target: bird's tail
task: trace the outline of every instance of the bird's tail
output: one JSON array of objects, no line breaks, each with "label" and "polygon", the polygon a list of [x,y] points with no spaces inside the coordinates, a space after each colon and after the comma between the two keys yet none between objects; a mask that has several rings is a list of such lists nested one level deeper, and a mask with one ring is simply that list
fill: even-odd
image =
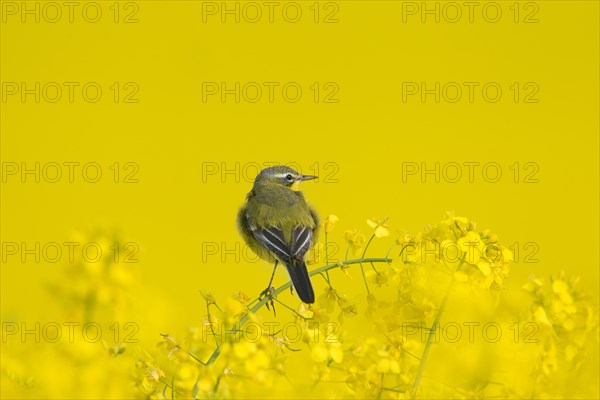
[{"label": "bird's tail", "polygon": [[310,304],[314,303],[314,293],[306,265],[304,261],[295,259],[290,262],[285,264],[293,285],[301,300],[305,303]]}]

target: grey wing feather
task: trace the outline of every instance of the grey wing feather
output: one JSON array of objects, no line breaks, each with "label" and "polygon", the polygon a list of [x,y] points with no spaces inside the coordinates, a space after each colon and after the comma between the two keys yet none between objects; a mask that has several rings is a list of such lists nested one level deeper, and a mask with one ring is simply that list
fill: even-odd
[{"label": "grey wing feather", "polygon": [[306,253],[310,248],[313,235],[312,229],[304,226],[298,226],[293,229],[291,239],[291,246],[287,243],[283,232],[279,227],[257,228],[251,228],[252,235],[264,246],[271,251],[281,260],[285,262],[292,259],[303,260]]},{"label": "grey wing feather", "polygon": [[298,260],[303,260],[304,256],[309,249],[311,244],[311,241],[313,236],[313,232],[311,228],[304,226],[298,226],[293,229],[292,233],[291,242],[291,256]]},{"label": "grey wing feather", "polygon": [[286,241],[283,231],[277,227],[260,228],[252,227],[251,231],[255,239],[268,249],[274,253],[282,261],[290,259],[290,249]]}]

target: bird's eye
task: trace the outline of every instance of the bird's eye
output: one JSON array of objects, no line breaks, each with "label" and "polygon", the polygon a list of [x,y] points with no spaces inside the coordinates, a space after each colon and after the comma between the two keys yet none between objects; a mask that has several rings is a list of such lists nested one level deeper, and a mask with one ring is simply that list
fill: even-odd
[{"label": "bird's eye", "polygon": [[286,179],[286,180],[291,182],[293,180],[293,176],[291,174],[287,174]]}]

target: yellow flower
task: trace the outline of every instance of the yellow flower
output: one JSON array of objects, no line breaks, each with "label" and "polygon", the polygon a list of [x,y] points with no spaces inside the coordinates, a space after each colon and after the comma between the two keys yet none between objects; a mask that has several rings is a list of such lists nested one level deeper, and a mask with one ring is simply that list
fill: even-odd
[{"label": "yellow flower", "polygon": [[312,310],[308,308],[307,307],[304,303],[300,303],[300,304],[297,311],[298,313],[299,314],[305,318],[309,319],[313,317],[314,314]]},{"label": "yellow flower", "polygon": [[177,372],[177,383],[186,387],[193,387],[198,376],[198,369],[196,365],[186,363],[181,365]]},{"label": "yellow flower", "polygon": [[454,211],[448,211],[446,214],[447,216],[445,220],[441,223],[448,225],[454,225],[458,223],[465,225],[469,222],[467,218],[463,217],[456,217],[454,213]]},{"label": "yellow flower", "polygon": [[103,343],[107,349],[109,355],[112,356],[117,356],[123,354],[126,350],[126,345],[124,344],[119,344],[114,346],[108,347],[107,347],[105,343]]},{"label": "yellow flower", "polygon": [[508,249],[503,247],[501,251],[503,260],[505,262],[510,262],[514,261],[514,255],[512,251]]},{"label": "yellow flower", "polygon": [[395,243],[400,245],[402,246],[413,241],[414,237],[404,230],[398,229],[397,231],[396,229],[397,235],[398,235],[396,240]]},{"label": "yellow flower", "polygon": [[233,344],[233,352],[235,356],[239,359],[244,359],[248,358],[252,354],[254,354],[257,350],[257,346],[254,342],[242,341],[241,342]]},{"label": "yellow flower", "polygon": [[338,304],[344,316],[354,316],[356,315],[358,311],[357,310],[358,308],[356,303],[352,301],[348,300],[348,299],[346,295],[341,295],[338,299]]},{"label": "yellow flower", "polygon": [[350,250],[355,257],[362,249],[366,240],[364,236],[357,230],[348,230],[344,232],[345,239],[348,243],[350,247]]},{"label": "yellow flower", "polygon": [[255,373],[262,370],[268,368],[270,363],[270,359],[267,353],[263,350],[257,350],[252,356],[247,358],[245,362],[245,366],[248,371],[252,373]]},{"label": "yellow flower", "polygon": [[[465,236],[461,237],[457,242],[458,245],[461,249],[465,258],[465,261],[476,266],[481,257],[483,251],[485,247],[485,245],[481,239],[479,234],[473,231],[468,231]],[[485,274],[485,267],[483,266],[482,272]]]},{"label": "yellow flower", "polygon": [[329,353],[325,345],[319,344],[321,345],[314,346],[311,351],[311,358],[316,362],[320,363],[326,361],[327,361]]},{"label": "yellow flower", "polygon": [[213,295],[209,292],[207,292],[203,290],[200,291],[202,297],[203,297],[208,304],[209,305],[215,304],[216,302]]},{"label": "yellow flower", "polygon": [[459,282],[467,282],[468,280],[468,275],[463,271],[458,271],[454,273],[454,278]]},{"label": "yellow flower", "polygon": [[349,273],[350,266],[345,264],[344,264],[340,266],[340,270],[349,278],[352,279],[352,277]]},{"label": "yellow flower", "polygon": [[144,369],[144,372],[140,379],[137,383],[139,389],[144,393],[148,395],[154,393],[157,389],[158,384],[161,379],[165,377],[165,374],[159,367],[148,361],[142,359],[137,362],[137,367]]},{"label": "yellow flower", "polygon": [[380,220],[373,218],[367,220],[367,224],[371,227],[375,229],[375,236],[378,238],[389,236],[389,233],[388,226],[386,223],[388,217],[386,217]]},{"label": "yellow flower", "polygon": [[239,302],[244,304],[250,301],[251,300],[249,296],[247,294],[240,290],[236,296],[235,297]]},{"label": "yellow flower", "polygon": [[[484,289],[489,289],[494,281],[495,281],[495,275],[488,272],[488,273],[486,276],[484,271],[484,273],[485,277],[484,278],[483,280],[479,282],[480,287]],[[478,268],[480,264],[481,263],[478,263]]]},{"label": "yellow flower", "polygon": [[330,359],[337,363],[342,363],[344,356],[343,351],[339,342],[331,340],[330,342],[324,343],[319,343],[311,349],[311,356],[312,360],[318,363],[326,362]]},{"label": "yellow flower", "polygon": [[379,360],[377,364],[377,372],[382,373],[387,373],[400,374],[400,366],[397,360],[394,359],[389,356],[388,352],[384,351],[378,352]]},{"label": "yellow flower", "polygon": [[539,289],[543,286],[543,281],[538,278],[534,277],[536,276],[531,275],[528,282],[524,284],[521,288],[526,291],[530,293],[533,293]]},{"label": "yellow flower", "polygon": [[329,313],[333,312],[335,304],[337,299],[337,295],[333,289],[327,286],[324,293],[319,296],[317,300],[320,306],[324,309]]},{"label": "yellow flower", "polygon": [[573,361],[579,352],[579,350],[576,346],[572,345],[567,345],[565,349],[565,357],[567,360],[568,361]]},{"label": "yellow flower", "polygon": [[543,307],[539,306],[535,309],[534,313],[534,317],[536,322],[543,325],[552,326],[552,324],[548,318],[546,313]]},{"label": "yellow flower", "polygon": [[572,304],[573,300],[569,292],[569,287],[567,283],[563,280],[561,279],[556,279],[552,284],[552,286],[554,293],[558,295],[563,303],[568,304]]},{"label": "yellow flower", "polygon": [[168,350],[168,354],[167,356],[169,359],[173,357],[179,350],[179,345],[175,339],[167,334],[161,334],[162,338],[163,338],[157,345],[157,347],[164,347]]},{"label": "yellow flower", "polygon": [[226,300],[224,308],[225,313],[229,315],[234,316],[239,315],[245,312],[245,308],[243,304],[238,300],[232,297],[231,297]]},{"label": "yellow flower", "polygon": [[335,225],[335,224],[339,219],[336,215],[330,214],[330,216],[329,214],[325,220],[324,219],[323,225],[325,233],[330,233],[333,229]]},{"label": "yellow flower", "polygon": [[491,272],[491,268],[489,262],[483,259],[480,259],[477,263],[477,265],[478,269],[482,272],[485,277],[489,276]]}]

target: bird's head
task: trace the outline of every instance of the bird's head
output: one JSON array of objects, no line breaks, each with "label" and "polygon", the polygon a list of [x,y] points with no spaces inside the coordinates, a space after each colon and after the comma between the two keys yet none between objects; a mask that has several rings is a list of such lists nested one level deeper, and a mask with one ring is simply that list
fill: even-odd
[{"label": "bird's head", "polygon": [[287,166],[274,166],[262,170],[255,179],[254,184],[275,184],[291,188],[296,183],[317,178],[317,176],[309,175],[304,175]]}]

